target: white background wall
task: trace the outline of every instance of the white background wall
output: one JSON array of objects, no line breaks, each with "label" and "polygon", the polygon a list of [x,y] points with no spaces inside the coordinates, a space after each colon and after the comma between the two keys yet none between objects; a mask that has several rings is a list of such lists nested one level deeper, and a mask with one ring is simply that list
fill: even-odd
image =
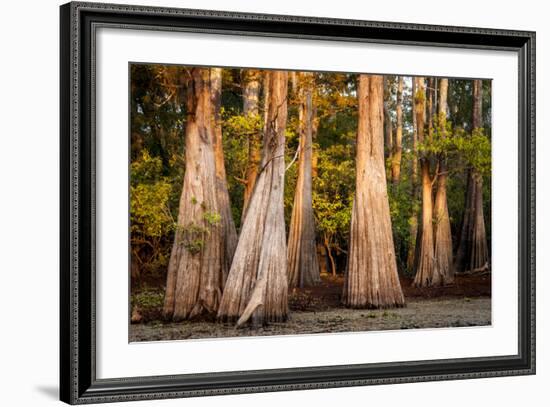
[{"label": "white background wall", "polygon": [[[0,29],[0,278],[0,404],[41,406],[57,404],[58,368],[58,170],[59,166],[58,139],[58,39],[59,33],[58,0],[3,2]],[[323,2],[312,0],[281,0],[266,2],[240,0],[134,1],[128,2],[139,4],[284,14],[488,27],[537,31],[537,109],[539,118],[537,126],[538,187],[537,202],[538,211],[537,308],[538,372],[537,376],[378,386],[188,399],[184,401],[188,406],[238,405],[243,407],[292,405],[341,406],[347,403],[376,406],[380,405],[465,406],[487,405],[510,406],[528,402],[531,406],[547,405],[550,364],[548,342],[550,326],[546,312],[550,307],[550,295],[545,295],[550,279],[545,271],[550,260],[548,253],[550,218],[545,210],[550,194],[549,185],[545,180],[550,164],[542,155],[550,153],[549,140],[542,136],[549,130],[544,120],[548,102],[543,96],[550,93],[550,83],[547,76],[550,47],[550,33],[543,1],[502,1],[456,0],[451,2],[395,0],[391,2],[364,2],[349,0]],[[182,405],[182,400],[148,402],[149,405],[170,406]]]}]

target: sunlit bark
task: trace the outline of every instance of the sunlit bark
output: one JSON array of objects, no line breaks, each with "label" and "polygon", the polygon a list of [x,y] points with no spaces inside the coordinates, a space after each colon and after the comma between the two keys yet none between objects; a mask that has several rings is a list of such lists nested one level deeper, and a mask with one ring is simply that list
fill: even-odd
[{"label": "sunlit bark", "polygon": [[166,292],[164,306],[164,314],[168,319],[179,320],[190,318],[203,313],[213,313],[217,311],[221,295],[223,276],[224,252],[222,248],[223,230],[219,223],[220,211],[218,201],[214,147],[215,129],[210,70],[203,68],[194,68],[190,70],[191,78],[188,83],[187,102],[187,118],[185,136],[185,172],[178,213],[177,228],[168,267]]},{"label": "sunlit bark", "polygon": [[268,93],[264,131],[263,156],[260,169],[243,223],[238,243],[219,309],[218,318],[222,320],[237,320],[237,326],[241,326],[251,320],[254,325],[261,325],[269,322],[286,320],[288,312],[288,285],[284,212],[284,170],[285,130],[287,118],[287,106],[288,74],[283,71],[268,71],[265,89]]},{"label": "sunlit bark", "polygon": [[348,265],[344,284],[343,301],[346,306],[357,308],[381,308],[401,306],[405,303],[397,272],[387,191],[386,175],[384,159],[383,77],[360,74],[358,81],[358,119],[356,169],[356,192],[352,211]]},{"label": "sunlit bark", "polygon": [[319,265],[316,250],[315,225],[312,203],[312,137],[314,122],[313,93],[314,89],[314,79],[312,73],[301,73],[300,77],[299,104],[299,144],[298,173],[288,239],[288,263],[289,287],[302,287],[314,285],[320,283],[320,276]]}]

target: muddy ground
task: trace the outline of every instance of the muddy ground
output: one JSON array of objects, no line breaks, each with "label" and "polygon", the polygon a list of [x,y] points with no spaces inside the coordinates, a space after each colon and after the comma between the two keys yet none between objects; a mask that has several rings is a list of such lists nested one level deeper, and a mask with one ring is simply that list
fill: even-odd
[{"label": "muddy ground", "polygon": [[411,286],[411,280],[404,277],[401,281],[407,304],[404,308],[385,310],[357,310],[344,308],[340,301],[343,281],[341,277],[324,276],[322,284],[311,289],[297,290],[291,293],[289,301],[290,313],[288,321],[281,323],[275,323],[265,327],[248,327],[237,329],[231,324],[223,324],[205,320],[175,323],[164,322],[158,317],[159,309],[140,310],[141,322],[130,324],[129,342],[226,337],[325,333],[382,330],[475,326],[491,325],[491,283],[490,274],[480,276],[459,276],[454,285],[442,287],[417,289]]}]

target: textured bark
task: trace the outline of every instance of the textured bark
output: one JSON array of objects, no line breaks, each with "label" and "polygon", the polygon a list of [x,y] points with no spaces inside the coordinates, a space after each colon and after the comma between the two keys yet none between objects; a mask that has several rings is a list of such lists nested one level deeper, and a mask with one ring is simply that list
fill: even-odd
[{"label": "textured bark", "polygon": [[[420,227],[421,229],[417,239],[417,249],[416,272],[413,284],[419,287],[429,286],[442,284],[444,280],[437,266],[434,255],[433,218],[432,178],[430,174],[430,162],[425,153],[420,159],[422,183],[422,207]],[[415,78],[416,82],[415,107],[416,122],[418,130],[418,140],[422,143],[425,139],[426,94],[424,78]],[[433,106],[432,91],[428,96],[428,107]],[[432,137],[431,128],[427,128],[428,137]],[[428,116],[428,125],[432,121],[430,113]]]},{"label": "textured bark", "polygon": [[343,301],[346,306],[357,308],[384,308],[404,305],[404,299],[398,277],[389,208],[384,160],[383,90],[383,77],[361,74],[358,80],[358,104],[359,108],[357,142],[356,171],[356,193],[353,205],[351,223],[349,256],[343,294]]},{"label": "textured bark", "polygon": [[299,145],[298,174],[288,238],[288,264],[289,288],[310,286],[320,283],[320,276],[319,265],[316,250],[315,225],[312,203],[312,137],[314,121],[313,94],[314,82],[312,73],[300,73],[299,106]]},{"label": "textured bark", "polygon": [[411,197],[413,201],[412,213],[409,219],[409,226],[410,230],[408,251],[407,256],[407,269],[410,271],[416,270],[416,248],[417,236],[419,231],[418,226],[418,207],[416,203],[418,192],[417,184],[418,186],[418,128],[416,120],[415,107],[416,85],[417,79],[412,77],[412,125],[413,123],[412,146],[411,173]]},{"label": "textured bark", "polygon": [[285,130],[287,115],[288,74],[283,71],[271,71],[266,74],[266,89],[268,93],[264,134],[264,147],[261,168],[245,216],[233,261],[225,287],[217,317],[222,320],[237,320],[237,326],[241,326],[251,320],[254,325],[286,320],[288,312],[288,286],[283,193],[284,195],[284,169]]},{"label": "textured bark", "polygon": [[[437,178],[434,213],[434,235],[435,245],[434,252],[436,267],[443,276],[444,283],[451,283],[454,279],[452,251],[452,241],[451,228],[447,200],[447,164],[445,155],[441,154],[439,158],[439,174],[436,174]],[[439,103],[437,123],[441,137],[447,137],[446,127],[447,109],[448,79],[441,78],[439,81]]]},{"label": "textured bark", "polygon": [[[474,272],[487,270],[489,267],[489,254],[485,226],[483,208],[483,180],[481,174],[474,169],[469,169],[467,175],[467,190],[465,202],[465,207],[459,243],[455,260],[454,267],[455,272]],[[482,127],[482,80],[473,80],[473,105],[472,126],[474,130]]]},{"label": "textured bark", "polygon": [[396,122],[395,141],[393,145],[392,164],[392,182],[395,184],[399,183],[401,169],[402,147],[403,119],[403,78],[398,76],[398,83],[396,99]]},{"label": "textured bark", "polygon": [[222,235],[221,248],[223,256],[222,271],[222,289],[228,274],[236,247],[237,243],[237,235],[234,220],[232,214],[228,189],[223,149],[221,118],[220,116],[221,106],[222,80],[222,68],[211,68],[211,75],[212,101],[213,108],[214,128],[214,148],[216,171],[216,183],[218,206],[220,217],[220,225],[222,229]]},{"label": "textured bark", "polygon": [[168,268],[167,283],[164,306],[165,317],[175,320],[190,318],[203,313],[216,313],[221,296],[223,263],[222,240],[222,227],[212,220],[219,211],[217,196],[214,144],[215,133],[214,129],[210,69],[194,68],[190,70],[191,78],[188,83],[187,110],[187,119],[185,135],[185,172],[179,208],[176,233]]},{"label": "textured bark", "polygon": [[[261,133],[254,133],[249,136],[247,143],[248,151],[248,162],[246,171],[246,175],[242,219],[243,219],[257,178],[261,156]],[[259,99],[261,72],[257,70],[243,70],[243,114],[249,118],[253,118],[259,115]]]}]

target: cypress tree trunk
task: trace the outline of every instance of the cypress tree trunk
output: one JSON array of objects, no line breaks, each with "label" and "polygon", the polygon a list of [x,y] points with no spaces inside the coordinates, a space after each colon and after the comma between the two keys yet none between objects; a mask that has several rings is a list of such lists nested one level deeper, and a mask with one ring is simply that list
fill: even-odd
[{"label": "cypress tree trunk", "polygon": [[[247,140],[248,148],[248,163],[246,171],[246,176],[243,207],[242,218],[244,221],[244,216],[257,178],[261,155],[261,135],[258,133],[252,133]],[[243,70],[243,114],[251,120],[259,115],[259,97],[261,73],[257,70]]]},{"label": "cypress tree trunk", "polygon": [[[435,246],[434,253],[436,266],[444,279],[444,283],[451,283],[454,279],[454,274],[452,266],[452,241],[451,228],[447,202],[447,164],[445,156],[443,152],[439,158],[439,174],[436,174],[437,178],[435,201],[435,217],[434,232]],[[448,79],[439,79],[439,105],[437,123],[441,137],[447,137],[446,127],[447,109]]]},{"label": "cypress tree trunk", "polygon": [[261,168],[245,216],[239,240],[218,312],[218,318],[222,320],[237,320],[237,326],[241,326],[251,319],[254,326],[274,321],[281,321],[287,319],[288,307],[287,293],[288,289],[284,211],[284,169],[285,131],[287,115],[288,74],[283,71],[268,71],[266,81],[268,94],[264,132],[264,150]]},{"label": "cypress tree trunk", "polygon": [[394,185],[399,183],[400,177],[401,166],[402,150],[402,139],[403,125],[402,121],[403,113],[403,78],[398,76],[398,84],[396,100],[396,125],[395,142],[393,146],[392,165],[392,180]]},{"label": "cypress tree trunk", "polygon": [[[489,257],[483,210],[483,180],[481,175],[474,167],[468,171],[467,180],[467,192],[461,234],[454,267],[456,272],[465,272],[463,271],[475,272],[487,270],[489,266]],[[482,80],[473,80],[473,116],[472,125],[474,131],[483,127],[482,122]]]},{"label": "cypress tree trunk", "polygon": [[343,301],[346,306],[357,308],[384,308],[404,305],[404,299],[398,277],[397,270],[387,192],[386,177],[384,158],[383,99],[384,89],[382,76],[375,76],[360,74],[358,81],[358,102],[359,110],[357,140],[356,175],[356,194],[353,205],[351,222],[349,255],[343,295]]},{"label": "cypress tree trunk", "polygon": [[298,174],[288,238],[288,263],[289,287],[301,287],[310,286],[320,283],[320,276],[319,265],[316,250],[315,227],[312,204],[312,136],[314,119],[313,98],[314,79],[312,73],[301,73],[301,87],[299,91],[300,104],[299,109],[299,132],[300,136],[298,166]]},{"label": "cypress tree trunk", "polygon": [[222,276],[222,289],[228,274],[236,247],[237,243],[237,235],[234,221],[231,210],[224,159],[221,120],[220,114],[221,106],[222,80],[222,68],[211,68],[211,77],[212,97],[214,124],[214,149],[216,169],[216,183],[219,212],[221,217],[220,222],[222,233],[221,249],[223,253]]},{"label": "cypress tree trunk", "polygon": [[416,86],[417,79],[412,77],[412,115],[413,133],[412,148],[411,171],[411,196],[413,203],[412,211],[409,220],[410,233],[409,238],[409,246],[407,256],[407,269],[411,271],[416,269],[416,248],[417,236],[419,231],[418,226],[418,212],[417,197],[418,193],[417,189],[418,179],[418,126],[417,126],[415,110]]},{"label": "cypress tree trunk", "polygon": [[187,119],[185,137],[185,172],[179,208],[176,233],[168,268],[167,283],[164,306],[165,317],[175,320],[190,318],[203,313],[216,313],[221,296],[224,255],[222,248],[223,232],[219,222],[220,211],[217,198],[216,170],[214,148],[215,133],[213,120],[214,112],[212,96],[210,69],[194,68],[190,70],[191,78],[188,83],[187,108]]},{"label": "cypress tree trunk", "polygon": [[473,225],[472,246],[468,271],[475,272],[484,271],[488,269],[488,249],[483,210],[483,195],[482,191],[483,183],[482,175],[475,171],[473,171],[472,181],[474,185],[474,216],[472,221]]},{"label": "cypress tree trunk", "polygon": [[[472,272],[482,271],[488,269],[488,248],[485,228],[483,208],[483,180],[482,176],[475,168],[472,172],[472,181],[474,185],[473,211],[472,228],[472,241],[471,250],[469,258],[469,266],[468,270]],[[481,80],[475,80],[473,90],[474,103],[473,120],[473,126],[474,130],[483,129],[482,114],[482,108],[483,92]]]},{"label": "cypress tree trunk", "polygon": [[473,225],[474,211],[474,207],[475,185],[472,179],[472,171],[469,169],[466,174],[466,187],[464,211],[458,247],[456,254],[453,268],[454,268],[455,273],[464,272],[467,268],[466,259],[471,250]]},{"label": "cypress tree trunk", "polygon": [[384,142],[385,158],[390,160],[391,163],[393,148],[393,125],[389,107],[391,98],[391,85],[386,76],[383,80],[384,84],[384,110],[383,112],[385,124],[384,128],[385,132]]},{"label": "cypress tree trunk", "polygon": [[[422,202],[421,231],[417,240],[417,262],[416,272],[413,284],[419,287],[437,285],[443,283],[443,277],[440,272],[435,261],[434,252],[433,223],[433,208],[432,185],[432,179],[430,175],[430,162],[428,157],[424,154],[420,159],[422,182]],[[426,111],[426,95],[424,78],[416,78],[415,112],[418,131],[418,137],[421,144],[425,139],[425,131],[424,127]],[[428,100],[428,107],[433,107],[433,101],[431,91]],[[432,130],[428,127],[428,137],[431,137]],[[427,122],[430,124],[432,119]]]}]

